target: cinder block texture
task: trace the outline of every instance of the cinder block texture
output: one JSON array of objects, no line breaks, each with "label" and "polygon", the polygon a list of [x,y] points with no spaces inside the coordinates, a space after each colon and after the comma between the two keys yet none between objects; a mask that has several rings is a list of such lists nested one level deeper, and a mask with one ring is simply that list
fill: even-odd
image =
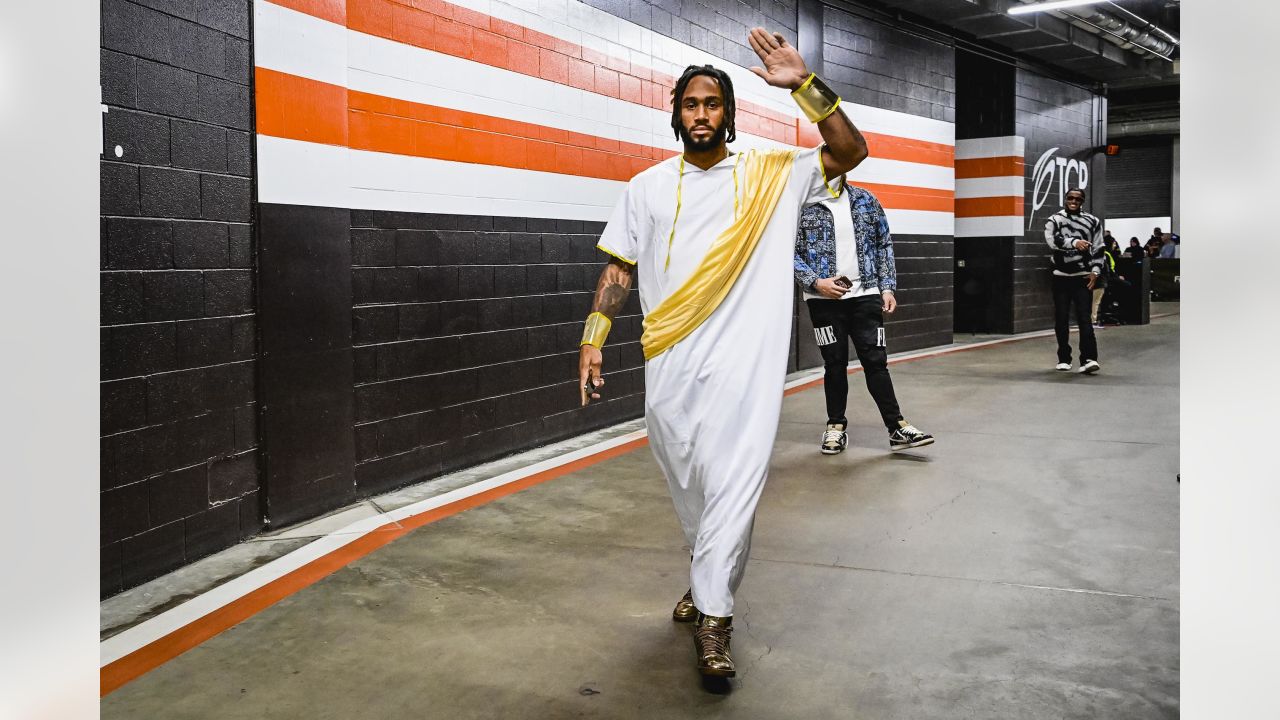
[{"label": "cinder block texture", "polygon": [[249,0],[103,0],[101,70],[103,114],[101,270],[102,595],[109,595],[207,555],[259,531],[255,372],[255,311],[252,267]]},{"label": "cinder block texture", "polygon": [[607,378],[606,400],[581,411],[575,378],[582,319],[589,313],[597,278],[607,256],[594,248],[604,223],[548,219],[357,211],[352,213],[352,330],[355,370],[356,487],[362,494],[373,493],[632,418],[642,413],[643,361],[639,346],[640,322],[638,297],[634,294],[614,324],[605,353]]},{"label": "cinder block texture", "polygon": [[1099,116],[1105,117],[1105,100],[1090,89],[1044,76],[1019,67],[1015,78],[1016,134],[1025,138],[1027,168],[1026,211],[1030,225],[1024,236],[1015,242],[1013,270],[1014,333],[1053,327],[1050,253],[1043,237],[1044,220],[1061,207],[1059,196],[1072,183],[1064,179],[1060,168],[1056,168],[1047,188],[1041,187],[1044,203],[1038,211],[1034,210],[1034,164],[1044,153],[1056,148],[1052,155],[1088,163],[1089,167],[1086,210],[1105,217],[1106,183],[1106,158],[1090,151],[1105,141],[1105,127]]}]

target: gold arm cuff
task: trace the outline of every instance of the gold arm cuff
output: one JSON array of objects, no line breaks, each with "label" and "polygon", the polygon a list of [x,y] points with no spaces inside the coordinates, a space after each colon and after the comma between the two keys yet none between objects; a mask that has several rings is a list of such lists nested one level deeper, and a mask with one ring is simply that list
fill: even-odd
[{"label": "gold arm cuff", "polygon": [[818,123],[834,113],[839,106],[842,99],[812,72],[801,87],[791,93],[792,97],[811,122]]},{"label": "gold arm cuff", "polygon": [[587,317],[580,346],[590,344],[600,349],[603,345],[612,326],[611,320],[600,312],[593,312]]}]

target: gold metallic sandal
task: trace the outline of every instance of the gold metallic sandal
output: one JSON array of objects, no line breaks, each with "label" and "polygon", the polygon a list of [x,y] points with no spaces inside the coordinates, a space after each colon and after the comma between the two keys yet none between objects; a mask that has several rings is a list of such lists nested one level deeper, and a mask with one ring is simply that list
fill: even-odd
[{"label": "gold metallic sandal", "polygon": [[694,635],[694,641],[697,658],[697,670],[704,676],[733,678],[736,673],[733,661],[730,655],[730,641],[732,617],[721,617],[700,615]]}]

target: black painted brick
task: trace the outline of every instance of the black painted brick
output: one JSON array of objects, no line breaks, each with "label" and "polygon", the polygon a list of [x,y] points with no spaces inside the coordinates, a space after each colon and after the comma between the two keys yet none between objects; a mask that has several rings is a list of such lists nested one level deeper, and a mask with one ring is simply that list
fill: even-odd
[{"label": "black painted brick", "polygon": [[240,509],[235,501],[218,505],[185,519],[184,523],[185,543],[184,559],[188,563],[219,551],[237,543],[240,538]]},{"label": "black painted brick", "polygon": [[241,541],[261,532],[264,526],[264,515],[260,505],[259,495],[260,490],[245,496],[238,501],[240,520],[240,533]]},{"label": "black painted brick", "polygon": [[122,560],[121,543],[115,542],[100,548],[100,598],[104,599],[123,590]]},{"label": "black painted brick", "polygon": [[123,153],[118,159],[122,162],[156,165],[168,165],[170,161],[170,124],[168,118],[156,115],[117,107],[109,109],[103,117],[103,157],[116,159],[115,146],[121,146]]},{"label": "black painted brick", "polygon": [[235,0],[196,0],[197,12],[197,20],[202,24],[243,39],[249,39],[249,20],[248,3]]},{"label": "black painted brick", "polygon": [[173,221],[173,267],[180,269],[225,268],[228,264],[228,229],[225,224],[213,222],[183,221]]},{"label": "black painted brick", "polygon": [[146,483],[135,483],[105,491],[100,494],[101,520],[100,531],[101,543],[105,545],[141,533],[149,527],[148,497]]},{"label": "black painted brick", "polygon": [[232,130],[227,130],[227,171],[232,174],[244,176],[251,175],[251,149],[252,137],[251,133]]},{"label": "black painted brick", "polygon": [[387,342],[397,339],[398,312],[396,306],[366,306],[353,308],[353,342],[357,344]]},{"label": "black painted brick", "polygon": [[200,218],[200,180],[198,174],[182,170],[150,167],[140,167],[139,171],[141,203],[140,214],[151,217],[182,218]]},{"label": "black painted brick", "polygon": [[102,0],[101,28],[103,47],[120,52],[163,62],[170,62],[172,58],[172,48],[170,38],[172,18],[160,12],[123,0]]},{"label": "black painted brick", "polygon": [[257,404],[246,406],[238,407],[233,410],[233,448],[236,453],[258,446],[257,433]]},{"label": "black painted brick", "polygon": [[357,262],[357,264],[414,266],[431,264],[439,261],[441,253],[441,239],[437,231],[401,229],[395,231],[379,230],[353,231],[353,243],[357,232],[362,233],[361,237],[372,246],[367,251],[367,262]]},{"label": "black painted brick", "polygon": [[396,264],[398,237],[399,232],[414,232],[412,231],[397,231],[374,229],[352,229],[350,234],[352,261],[353,266],[390,266]]},{"label": "black painted brick", "polygon": [[219,31],[191,22],[175,18],[171,24],[173,64],[180,67],[207,75],[225,76],[227,67],[225,35]]},{"label": "black painted brick", "polygon": [[204,316],[235,315],[253,312],[252,279],[252,272],[247,270],[224,270],[204,273]]},{"label": "black painted brick", "polygon": [[220,172],[228,170],[227,130],[223,128],[202,123],[179,120],[173,120],[171,124],[172,163],[174,167]]},{"label": "black painted brick", "polygon": [[100,392],[100,414],[101,432],[110,434],[141,427],[146,424],[146,383],[138,378],[109,382],[102,382]]},{"label": "black painted brick", "polygon": [[170,222],[163,220],[124,218],[109,218],[107,222],[106,256],[103,260],[105,269],[120,270],[144,270],[167,269],[173,267],[173,232]]},{"label": "black painted brick", "polygon": [[228,243],[228,262],[230,267],[239,268],[247,268],[252,267],[253,261],[252,235],[250,224],[229,224],[228,229],[229,238]]},{"label": "black painted brick", "polygon": [[245,316],[232,318],[231,340],[232,346],[232,356],[235,361],[251,360],[256,354],[256,316]]},{"label": "black painted brick", "polygon": [[194,72],[171,66],[139,59],[136,71],[138,90],[137,107],[141,110],[158,113],[169,116],[195,119],[198,95],[198,75]]},{"label": "black painted brick", "polygon": [[122,559],[124,587],[131,587],[155,578],[181,566],[184,561],[184,524],[181,520],[151,529],[144,533],[125,539],[122,544],[123,560]]},{"label": "black painted brick", "polygon": [[207,509],[209,504],[209,485],[207,468],[203,463],[191,467],[173,471],[147,481],[150,518],[152,523],[162,524],[181,519]]},{"label": "black painted brick", "polygon": [[102,162],[100,166],[100,211],[102,215],[135,216],[139,214],[140,205],[139,182],[139,167],[113,162]]},{"label": "black painted brick", "polygon": [[198,79],[198,107],[195,119],[240,130],[251,130],[250,103],[249,90],[248,86],[202,75]]},{"label": "black painted brick", "polygon": [[440,307],[438,303],[426,303],[400,306],[398,310],[397,336],[401,339],[409,339],[427,337],[439,334],[442,329]]},{"label": "black painted brick", "polygon": [[106,343],[101,357],[102,367],[101,374],[103,380],[167,371],[176,368],[176,346],[174,323],[149,323],[145,324],[119,326],[102,329]]},{"label": "black painted brick", "polygon": [[131,108],[136,106],[137,94],[136,59],[132,56],[103,49],[100,58],[100,83],[102,87],[102,102],[112,106]]},{"label": "black painted brick", "polygon": [[176,342],[178,365],[182,368],[202,367],[233,361],[231,337],[231,320],[226,318],[216,318],[176,322]]},{"label": "black painted brick", "polygon": [[234,222],[246,222],[250,220],[251,188],[250,179],[225,175],[199,174],[201,210],[201,218]]},{"label": "black painted brick", "polygon": [[257,452],[250,451],[235,456],[217,459],[210,463],[208,473],[210,501],[219,502],[241,497],[257,489],[258,479]]},{"label": "black painted brick", "polygon": [[145,273],[143,277],[146,316],[148,321],[158,321],[193,318],[201,316],[203,307],[203,297],[201,273],[190,271],[158,271]]},{"label": "black painted brick", "polygon": [[103,324],[113,324],[139,322],[145,320],[145,293],[142,273],[103,273],[100,277],[100,319]]}]

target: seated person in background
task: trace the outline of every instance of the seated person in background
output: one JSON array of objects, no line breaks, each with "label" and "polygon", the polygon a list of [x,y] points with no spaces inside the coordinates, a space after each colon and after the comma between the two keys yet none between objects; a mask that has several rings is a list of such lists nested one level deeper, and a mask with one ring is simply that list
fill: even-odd
[{"label": "seated person in background", "polygon": [[1174,242],[1171,233],[1164,233],[1162,241],[1163,243],[1159,250],[1158,257],[1171,259],[1178,257],[1178,247]]},{"label": "seated person in background", "polygon": [[1155,227],[1152,234],[1144,245],[1145,248],[1157,247],[1157,249],[1162,245],[1163,239],[1163,230],[1159,227]]},{"label": "seated person in background", "polygon": [[1124,253],[1134,260],[1139,260],[1143,258],[1145,254],[1142,246],[1136,236],[1133,236],[1129,242],[1129,246]]}]

